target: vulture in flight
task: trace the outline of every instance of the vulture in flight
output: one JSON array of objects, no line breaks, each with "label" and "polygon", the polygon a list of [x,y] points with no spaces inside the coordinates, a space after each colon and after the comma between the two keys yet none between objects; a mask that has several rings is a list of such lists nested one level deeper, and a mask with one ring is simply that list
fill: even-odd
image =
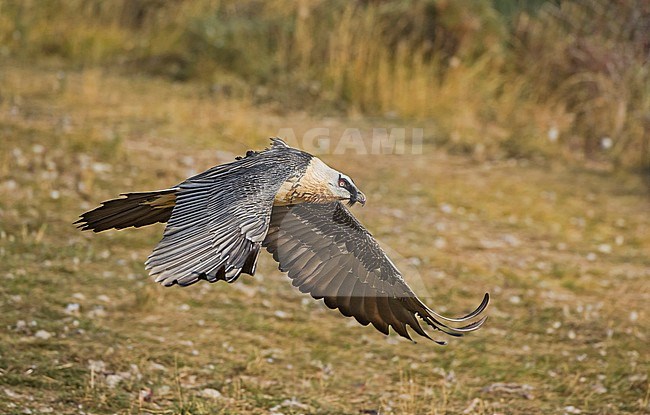
[{"label": "vulture in flight", "polygon": [[476,310],[460,318],[448,318],[436,313],[419,300],[374,238],[351,213],[346,205],[365,204],[366,197],[348,176],[333,169],[316,157],[287,145],[280,138],[273,138],[271,147],[259,152],[251,151],[231,162],[213,167],[171,188],[149,192],[125,193],[119,198],[103,202],[99,207],[82,214],[76,224],[83,230],[100,231],[144,226],[160,222],[167,223],[161,240],[146,261],[146,268],[155,281],[167,286],[188,286],[201,280],[234,282],[241,273],[254,275],[260,249],[266,248],[299,290],[323,301],[327,306],[355,319],[364,326],[370,324],[386,335],[390,329],[412,341],[407,325],[418,334],[441,344],[446,342],[430,338],[420,322],[452,336],[459,336],[479,328],[487,318],[478,316],[486,309],[489,299],[488,293]]}]

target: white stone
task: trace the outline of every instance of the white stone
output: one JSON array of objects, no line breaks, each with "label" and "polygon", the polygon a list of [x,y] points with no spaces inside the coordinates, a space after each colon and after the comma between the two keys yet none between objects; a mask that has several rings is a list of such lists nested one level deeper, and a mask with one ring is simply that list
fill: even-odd
[{"label": "white stone", "polygon": [[46,340],[52,337],[53,335],[53,334],[45,330],[38,330],[33,336],[39,339]]},{"label": "white stone", "polygon": [[200,391],[199,395],[202,397],[212,399],[218,399],[222,398],[222,394],[218,390],[211,388],[205,388]]}]

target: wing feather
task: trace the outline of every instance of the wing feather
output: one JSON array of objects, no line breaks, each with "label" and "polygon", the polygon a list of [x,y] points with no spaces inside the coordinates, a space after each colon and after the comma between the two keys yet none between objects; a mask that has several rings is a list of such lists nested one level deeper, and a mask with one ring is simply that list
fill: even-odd
[{"label": "wing feather", "polygon": [[406,308],[403,303],[403,298],[389,298],[389,304],[394,315],[401,321],[412,328],[416,333],[426,338],[430,339],[430,336],[425,332],[417,319],[414,314],[410,313]]},{"label": "wing feather", "polygon": [[328,307],[333,308],[338,308],[336,307],[330,307],[329,303],[330,304],[336,304],[336,296],[326,295],[329,293],[336,293],[340,290],[341,286],[348,277],[347,273],[339,272],[332,278],[319,294],[323,298],[324,298]]},{"label": "wing feather", "polygon": [[242,272],[254,273],[256,261],[262,242],[266,236],[275,196],[282,183],[291,177],[302,175],[312,156],[298,150],[274,145],[271,149],[258,153],[253,157],[246,157],[227,164],[217,166],[187,180],[175,188],[175,204],[161,240],[146,262],[146,266],[157,281],[165,285],[189,285],[203,278],[211,282],[223,279],[232,283]]},{"label": "wing feather", "polygon": [[366,314],[368,319],[376,329],[383,333],[387,335],[389,334],[389,321],[384,320],[380,313],[378,305],[378,300],[377,293],[375,289],[368,285],[366,289],[366,297],[364,302],[364,306]]},{"label": "wing feather", "polygon": [[[364,284],[361,280],[357,280],[355,284],[354,290],[349,298],[350,314],[362,325],[367,326],[370,322],[366,314],[365,307],[365,300],[368,296],[367,292],[368,288],[370,288],[368,284]],[[346,275],[347,278],[352,277],[352,275]]]},{"label": "wing feather", "polygon": [[345,277],[345,279],[341,284],[335,296],[337,302],[339,306],[339,310],[344,316],[348,317],[352,317],[351,305],[352,297],[355,287],[357,280],[347,273],[343,273]]},{"label": "wing feather", "polygon": [[[477,309],[461,318],[446,318],[431,310],[418,299],[373,237],[353,216],[343,204],[335,202],[324,204],[303,204],[273,207],[269,229],[263,244],[279,264],[280,270],[287,272],[293,283],[301,292],[309,293],[316,299],[323,299],[328,308],[337,309],[345,316],[354,317],[362,325],[372,324],[379,331],[388,335],[390,327],[401,336],[411,339],[408,327],[421,336],[432,339],[420,323],[424,322],[430,327],[453,336],[458,336],[477,329],[485,322],[485,316],[475,321],[487,306],[490,297],[486,295]],[[453,327],[448,323],[460,323],[461,327]]]}]

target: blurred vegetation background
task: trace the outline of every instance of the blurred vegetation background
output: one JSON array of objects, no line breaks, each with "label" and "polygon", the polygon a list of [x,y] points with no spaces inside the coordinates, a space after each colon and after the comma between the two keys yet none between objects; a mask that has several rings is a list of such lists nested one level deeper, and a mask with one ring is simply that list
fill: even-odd
[{"label": "blurred vegetation background", "polygon": [[[293,413],[348,414],[650,414],[650,307],[650,201],[648,197],[650,164],[650,0],[506,1],[471,0],[259,0],[0,0],[0,345],[0,414],[177,414],[188,415]],[[228,284],[199,284],[188,289],[166,289],[148,279],[142,263],[160,238],[163,225],[97,235],[77,231],[72,224],[80,213],[124,191],[143,191],[169,186],[212,166],[268,144],[267,137],[288,126],[298,131],[326,126],[332,137],[342,137],[347,128],[422,127],[425,141],[422,154],[321,154],[324,161],[354,177],[371,200],[365,208],[353,211],[385,247],[419,295],[436,310],[453,316],[471,311],[486,290],[492,297],[486,328],[442,348],[423,342],[416,344],[363,327],[297,292],[268,255],[261,255],[257,276]]]},{"label": "blurred vegetation background", "polygon": [[399,0],[282,0],[270,2],[259,0],[110,0],[0,0],[0,59],[31,61],[35,58],[77,68],[102,67],[169,78],[181,82],[205,82],[214,93],[271,106],[278,111],[304,109],[317,114],[357,114],[407,120],[433,120],[436,124],[435,142],[451,150],[486,157],[559,157],[601,162],[613,166],[644,170],[650,168],[650,4],[649,0],[504,1]]}]

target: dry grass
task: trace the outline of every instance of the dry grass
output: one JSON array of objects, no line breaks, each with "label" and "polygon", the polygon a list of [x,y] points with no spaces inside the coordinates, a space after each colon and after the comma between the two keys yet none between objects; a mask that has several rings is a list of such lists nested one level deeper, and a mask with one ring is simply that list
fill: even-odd
[{"label": "dry grass", "polygon": [[[195,172],[267,143],[265,138],[284,126],[305,130],[324,121],[297,114],[279,116],[240,100],[227,100],[198,85],[178,84],[98,70],[77,71],[4,65],[0,67],[0,132],[0,262],[3,266],[0,310],[0,413],[39,413],[210,414],[221,413],[453,413],[488,414],[571,413],[628,414],[649,412],[648,358],[650,221],[647,188],[639,176],[591,171],[551,163],[534,165],[513,161],[479,163],[464,157],[452,157],[428,144],[421,155],[323,155],[327,162],[349,173],[371,199],[366,207],[354,211],[383,243],[401,255],[400,267],[409,270],[407,279],[422,283],[419,291],[431,305],[452,315],[470,309],[486,290],[494,296],[486,328],[443,348],[424,342],[413,344],[357,325],[299,294],[266,256],[261,262],[259,275],[231,284],[199,284],[187,289],[158,287],[147,278],[142,263],[160,236],[161,227],[96,235],[80,233],[70,225],[80,212],[121,191],[155,189],[175,183]],[[390,126],[389,120],[328,120],[334,138],[346,127]]]}]

